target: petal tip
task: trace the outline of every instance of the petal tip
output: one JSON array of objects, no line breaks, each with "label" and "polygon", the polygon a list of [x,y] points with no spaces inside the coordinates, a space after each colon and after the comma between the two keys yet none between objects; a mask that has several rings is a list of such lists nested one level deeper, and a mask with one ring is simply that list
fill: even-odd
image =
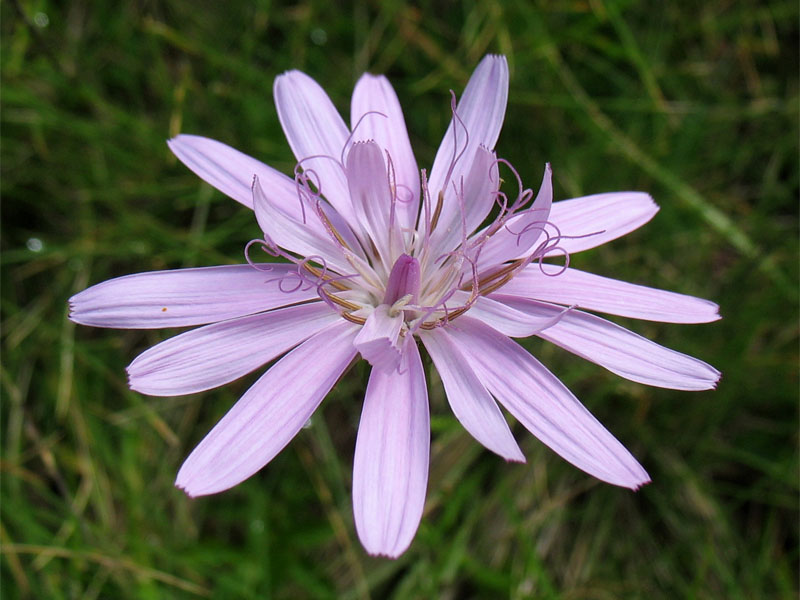
[{"label": "petal tip", "polygon": [[635,192],[611,192],[608,194],[619,194],[624,196],[629,195],[630,205],[629,211],[633,212],[637,210],[641,221],[636,229],[648,223],[660,211],[660,207],[649,193],[645,192],[633,191]]},{"label": "petal tip", "polygon": [[173,153],[177,153],[177,148],[188,145],[195,141],[199,141],[205,139],[200,136],[189,134],[180,133],[166,140],[166,144]]},{"label": "petal tip", "polygon": [[710,387],[708,389],[712,390],[716,390],[718,385],[720,382],[722,377],[722,373],[718,370],[713,368],[715,372],[715,379],[710,383]]},{"label": "petal tip", "polygon": [[651,195],[647,193],[643,193],[646,206],[646,212],[648,216],[648,221],[654,217],[660,210],[661,207],[657,204]]},{"label": "petal tip", "polygon": [[189,486],[181,484],[176,481],[174,485],[188,497],[192,499],[196,498],[202,495],[201,493],[197,493],[189,489]]},{"label": "petal tip", "polygon": [[362,539],[362,544],[369,555],[374,557],[385,558],[392,560],[395,560],[405,553],[410,545],[410,541],[401,547],[397,545],[393,547],[385,548],[378,545],[371,544],[367,545]]},{"label": "petal tip", "polygon": [[301,79],[304,80],[314,80],[305,73],[297,69],[291,69],[279,74],[274,79],[273,90],[277,90],[279,86],[285,83],[289,83],[293,80]]},{"label": "petal tip", "polygon": [[710,306],[709,307],[711,314],[708,322],[714,322],[722,319],[723,318],[720,312],[720,306],[712,301],[708,301]]},{"label": "petal tip", "polygon": [[68,319],[74,322],[79,322],[75,319],[77,308],[77,303],[76,301],[77,295],[70,297],[68,303],[68,316],[67,314]]},{"label": "petal tip", "polygon": [[403,553],[393,554],[387,552],[377,551],[367,551],[368,555],[376,558],[380,558],[392,560],[396,560]]},{"label": "petal tip", "polygon": [[479,64],[491,62],[494,63],[500,63],[507,66],[507,59],[504,54],[496,53],[489,53],[483,58]]},{"label": "petal tip", "polygon": [[526,458],[521,452],[517,455],[511,455],[503,457],[507,463],[522,464],[526,464],[527,462]]},{"label": "petal tip", "polygon": [[198,486],[194,485],[189,475],[185,470],[185,462],[177,474],[174,486],[184,492],[189,498],[195,498],[206,494],[200,490]]},{"label": "petal tip", "polygon": [[630,464],[628,467],[627,481],[619,481],[616,484],[634,491],[640,490],[643,486],[648,485],[652,481],[649,475],[643,467],[637,462],[634,464]]},{"label": "petal tip", "polygon": [[700,298],[693,298],[697,301],[697,306],[693,314],[688,314],[685,322],[690,324],[711,323],[722,319],[722,315],[720,313],[720,306],[712,301]]},{"label": "petal tip", "polygon": [[716,390],[718,385],[721,380],[722,374],[718,369],[698,359],[698,361],[707,373],[705,378],[701,378],[699,375],[697,376],[698,386],[694,388],[690,388],[694,391],[705,391]]},{"label": "petal tip", "polygon": [[384,81],[389,82],[385,75],[379,74],[375,74],[368,72],[364,72],[359,79],[359,82],[364,81],[371,81],[376,82],[380,81],[382,82]]}]

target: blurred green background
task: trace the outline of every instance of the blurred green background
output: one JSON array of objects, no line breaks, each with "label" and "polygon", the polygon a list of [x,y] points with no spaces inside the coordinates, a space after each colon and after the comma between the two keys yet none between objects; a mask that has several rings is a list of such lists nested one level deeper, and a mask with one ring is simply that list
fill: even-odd
[{"label": "blurred green background", "polygon": [[[0,513],[3,598],[562,598],[567,599],[796,598],[798,553],[798,267],[798,6],[796,1],[639,3],[623,0],[421,2],[415,6],[391,0],[279,2],[8,0],[0,4],[2,35],[2,501]],[[255,374],[215,392],[177,398],[148,398],[127,390],[124,368],[141,350],[173,333],[103,330],[73,326],[66,318],[69,295],[113,276],[156,269],[241,262],[244,243],[261,235],[251,212],[204,184],[171,156],[164,141],[181,131],[217,138],[288,173],[294,165],[270,96],[274,76],[289,68],[303,69],[322,84],[345,115],[353,83],[364,70],[388,74],[401,99],[419,164],[429,166],[449,118],[449,88],[460,93],[473,67],[487,51],[507,54],[511,69],[510,103],[498,150],[535,187],[545,161],[553,163],[557,198],[624,189],[647,190],[663,208],[650,225],[612,244],[572,257],[572,265],[609,276],[713,299],[721,305],[723,321],[698,327],[617,320],[652,339],[710,362],[724,372],[717,392],[673,392],[630,383],[535,339],[526,343],[633,452],[654,480],[637,494],[600,483],[568,465],[515,424],[528,464],[506,464],[471,440],[451,416],[438,380],[431,381],[434,442],[426,515],[411,549],[396,562],[368,557],[355,537],[350,506],[351,461],[366,373],[363,363],[344,379],[306,429],[264,471],[227,493],[191,501],[171,484],[184,457],[255,378]]]}]

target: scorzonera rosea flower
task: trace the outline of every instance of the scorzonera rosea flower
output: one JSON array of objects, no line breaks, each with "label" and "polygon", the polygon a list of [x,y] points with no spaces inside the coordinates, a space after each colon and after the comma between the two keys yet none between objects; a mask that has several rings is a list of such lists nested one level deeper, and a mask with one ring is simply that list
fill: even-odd
[{"label": "scorzonera rosea flower", "polygon": [[[568,255],[608,242],[647,223],[659,209],[646,193],[605,193],[555,203],[549,164],[535,195],[493,150],[504,119],[508,87],[508,68],[503,56],[486,56],[475,70],[459,102],[451,101],[452,119],[430,170],[418,170],[397,96],[385,77],[364,74],[354,88],[349,129],[321,87],[305,74],[293,70],[276,78],[274,93],[280,121],[298,162],[293,179],[215,140],[183,134],[168,142],[176,156],[208,183],[253,210],[264,237],[247,245],[247,264],[153,272],[117,278],[91,287],[71,298],[71,318],[80,324],[121,328],[202,326],[162,342],[136,358],[128,368],[130,387],[145,394],[167,396],[194,393],[226,384],[279,357],[192,452],[178,473],[176,485],[194,497],[232,488],[267,464],[298,432],[358,353],[372,365],[359,427],[353,469],[353,506],[357,532],[368,553],[397,557],[408,547],[420,523],[427,485],[430,436],[426,379],[418,347],[421,342],[439,373],[454,415],[479,442],[508,461],[525,461],[496,400],[540,440],[571,463],[603,481],[634,489],[650,481],[642,466],[543,365],[510,338],[537,335],[630,380],[665,388],[701,390],[714,388],[720,372],[701,361],[663,347],[579,308],[636,318],[675,323],[697,323],[718,320],[718,306],[705,300],[617,281],[568,267]],[[259,248],[282,260],[270,263],[255,262],[249,257]],[[501,170],[513,189],[501,191]]]}]

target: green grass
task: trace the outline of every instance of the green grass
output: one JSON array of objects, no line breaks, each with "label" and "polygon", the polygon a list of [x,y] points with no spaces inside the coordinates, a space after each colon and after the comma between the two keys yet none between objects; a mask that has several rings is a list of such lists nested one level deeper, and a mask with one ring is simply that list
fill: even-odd
[{"label": "green grass", "polygon": [[[635,3],[628,1],[496,2],[425,2],[415,8],[399,2],[193,2],[102,3],[11,0],[0,5],[2,21],[2,371],[2,493],[0,531],[3,598],[391,598],[736,599],[797,597],[798,530],[797,391],[798,8],[796,2]],[[275,74],[298,67],[317,79],[346,114],[352,85],[363,70],[387,73],[399,92],[420,166],[430,164],[448,119],[448,89],[461,90],[473,66],[487,52],[507,53],[512,71],[509,109],[498,149],[533,186],[546,160],[553,163],[558,198],[623,189],[647,190],[662,206],[653,223],[623,239],[572,258],[572,264],[601,274],[715,299],[725,319],[709,326],[681,326],[619,320],[642,334],[714,364],[725,374],[717,392],[681,393],[635,385],[536,340],[527,344],[642,461],[654,482],[636,494],[599,483],[571,467],[515,425],[528,464],[510,466],[482,449],[454,422],[436,378],[431,383],[434,440],[426,515],[411,549],[396,562],[367,557],[354,534],[350,504],[351,460],[367,370],[360,365],[343,380],[305,431],[261,473],[225,494],[191,501],[171,485],[183,458],[246,388],[254,376],[217,391],[182,398],[147,398],[127,390],[124,368],[140,351],[171,333],[100,330],[73,326],[66,318],[66,298],[87,286],[121,274],[164,268],[239,262],[244,244],[260,234],[251,213],[201,182],[169,154],[164,140],[181,131],[217,138],[289,173],[294,163],[279,126],[270,91]]]}]

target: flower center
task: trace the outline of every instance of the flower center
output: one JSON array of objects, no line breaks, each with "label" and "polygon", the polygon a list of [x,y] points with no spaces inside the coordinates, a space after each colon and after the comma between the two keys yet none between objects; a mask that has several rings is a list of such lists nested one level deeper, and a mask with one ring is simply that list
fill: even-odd
[{"label": "flower center", "polygon": [[[302,223],[296,221],[298,244],[321,252],[298,257],[281,248],[266,236],[262,246],[271,254],[288,259],[298,265],[295,284],[316,287],[319,297],[346,319],[369,329],[360,340],[366,349],[390,322],[397,339],[446,324],[471,309],[480,297],[497,291],[531,263],[563,252],[568,265],[568,255],[557,245],[565,236],[548,220],[552,199],[552,174],[548,163],[538,194],[525,186],[512,166],[487,147],[472,144],[453,100],[454,132],[452,160],[444,178],[435,174],[430,182],[424,169],[419,173],[420,195],[406,185],[407,194],[400,200],[398,178],[391,155],[373,140],[346,142],[340,157],[309,157],[330,159],[342,169],[350,204],[336,196],[330,202],[324,197],[325,181],[319,181],[314,170],[304,171],[302,159],[295,169],[297,195],[301,206]],[[517,185],[516,194],[501,191],[500,165],[510,170]],[[347,217],[333,209],[336,199],[348,211]],[[489,225],[481,227],[494,212]]]}]

